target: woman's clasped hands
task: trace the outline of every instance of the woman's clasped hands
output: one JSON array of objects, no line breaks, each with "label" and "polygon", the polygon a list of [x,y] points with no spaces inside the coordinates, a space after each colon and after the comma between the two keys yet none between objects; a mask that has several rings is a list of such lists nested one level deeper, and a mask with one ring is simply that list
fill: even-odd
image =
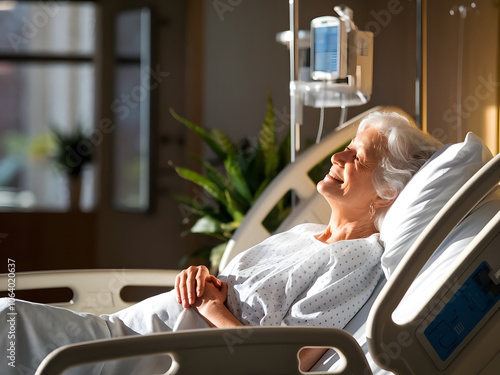
[{"label": "woman's clasped hands", "polygon": [[175,287],[177,296],[177,300],[185,308],[192,306],[196,308],[201,308],[211,302],[225,303],[227,296],[227,284],[209,273],[207,267],[203,266],[190,266],[190,267],[180,272],[177,276],[175,282]]}]

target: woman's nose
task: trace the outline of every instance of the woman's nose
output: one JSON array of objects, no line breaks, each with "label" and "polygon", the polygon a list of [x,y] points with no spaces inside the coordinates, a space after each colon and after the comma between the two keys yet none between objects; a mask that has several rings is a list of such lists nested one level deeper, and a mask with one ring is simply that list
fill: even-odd
[{"label": "woman's nose", "polygon": [[345,151],[338,152],[332,155],[332,159],[331,157],[332,164],[338,164],[342,166],[346,163],[349,157],[349,150],[343,150]]}]

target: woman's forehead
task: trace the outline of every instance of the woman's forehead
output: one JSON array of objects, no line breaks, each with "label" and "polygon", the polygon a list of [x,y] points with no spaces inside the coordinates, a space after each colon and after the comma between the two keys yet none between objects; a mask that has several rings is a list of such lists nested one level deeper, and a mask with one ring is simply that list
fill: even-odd
[{"label": "woman's forehead", "polygon": [[376,129],[372,128],[367,128],[356,135],[351,144],[357,147],[363,149],[367,153],[377,153],[383,145],[383,139],[380,133]]}]

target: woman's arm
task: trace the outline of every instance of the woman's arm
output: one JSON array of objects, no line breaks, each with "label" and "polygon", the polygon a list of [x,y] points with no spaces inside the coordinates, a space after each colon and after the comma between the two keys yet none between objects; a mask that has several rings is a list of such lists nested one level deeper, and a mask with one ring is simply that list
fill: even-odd
[{"label": "woman's arm", "polygon": [[196,309],[205,320],[213,327],[234,327],[244,325],[226,308],[225,303],[227,296],[227,284],[209,274],[207,267],[203,266],[192,266],[178,273],[175,282],[175,286],[177,297],[177,301],[182,304],[184,308],[191,306]]},{"label": "woman's arm", "polygon": [[227,308],[225,304],[227,297],[227,284],[219,280],[213,276],[210,276],[205,279],[205,286],[203,295],[197,298],[195,303],[192,305],[199,313],[212,327],[223,328],[243,326]]},{"label": "woman's arm", "polygon": [[[243,326],[243,324],[226,308],[225,303],[227,296],[227,284],[217,279],[213,276],[209,276],[206,280],[204,294],[198,298],[193,306],[199,313],[212,327],[223,328]],[[300,370],[304,372],[309,371],[312,367],[328,349],[324,348],[306,348],[299,351]],[[213,283],[214,279],[222,283],[220,288]]]},{"label": "woman's arm", "polygon": [[299,351],[300,370],[304,372],[308,372],[325,353],[329,349],[325,348],[304,348]]},{"label": "woman's arm", "polygon": [[[224,328],[244,326],[227,308],[225,304],[227,297],[227,284],[218,279],[214,276],[210,275],[207,268],[203,266],[198,267],[191,267],[181,272],[176,279],[176,286],[178,302],[183,303],[184,307],[189,307],[191,304],[205,320],[209,323],[211,327]],[[312,367],[327,350],[320,348],[306,348],[299,351],[300,370],[306,372]]]}]

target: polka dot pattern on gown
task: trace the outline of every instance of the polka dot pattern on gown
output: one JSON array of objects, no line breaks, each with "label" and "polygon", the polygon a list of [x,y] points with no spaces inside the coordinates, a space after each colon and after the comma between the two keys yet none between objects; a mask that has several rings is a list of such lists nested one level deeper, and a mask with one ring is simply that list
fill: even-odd
[{"label": "polka dot pattern on gown", "polygon": [[288,231],[272,236],[261,243],[240,254],[233,259],[219,277],[229,284],[227,305],[231,312],[245,325],[268,326],[291,325],[295,326],[344,327],[368,299],[382,274],[380,259],[383,249],[379,242],[378,234],[362,239],[340,241],[332,244],[325,244],[315,239],[314,235],[323,231],[326,226],[317,224],[301,224]]}]

